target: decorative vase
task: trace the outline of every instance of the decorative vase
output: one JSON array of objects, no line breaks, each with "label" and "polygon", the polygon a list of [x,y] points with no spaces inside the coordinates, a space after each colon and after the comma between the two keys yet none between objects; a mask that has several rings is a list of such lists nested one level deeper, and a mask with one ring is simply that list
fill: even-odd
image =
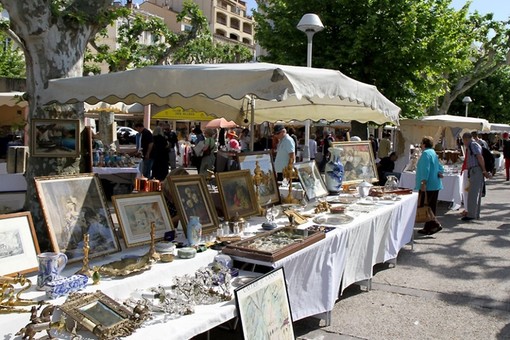
[{"label": "decorative vase", "polygon": [[190,216],[189,223],[188,221],[187,228],[187,237],[189,245],[192,246],[197,245],[201,240],[202,230],[202,226],[201,224],[198,216]]},{"label": "decorative vase", "polygon": [[331,154],[329,162],[325,166],[325,183],[327,188],[330,193],[339,193],[342,189],[342,185],[344,174],[344,167],[341,161],[340,153],[342,149],[332,147],[329,150]]}]

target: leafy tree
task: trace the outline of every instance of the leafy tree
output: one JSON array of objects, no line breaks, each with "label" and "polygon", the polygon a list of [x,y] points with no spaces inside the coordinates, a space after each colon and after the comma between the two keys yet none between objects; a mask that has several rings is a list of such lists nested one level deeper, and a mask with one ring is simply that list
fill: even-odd
[{"label": "leafy tree", "polygon": [[[476,71],[474,66],[478,57],[473,46],[484,37],[488,38],[488,25],[496,26],[500,24],[489,20],[480,20],[478,16],[468,17],[468,5],[458,11],[450,7],[451,0],[363,0],[359,1],[341,0],[326,0],[319,2],[300,0],[269,0],[260,2],[255,17],[257,23],[256,39],[269,53],[265,60],[285,64],[306,65],[306,37],[295,28],[302,15],[309,12],[318,14],[325,26],[324,30],[314,36],[314,66],[336,69],[360,81],[376,85],[386,96],[402,108],[404,117],[420,116],[433,107],[436,100],[446,94],[463,75]],[[502,46],[494,41],[493,47],[501,50]],[[452,98],[459,95],[452,92]]]},{"label": "leafy tree", "polygon": [[510,103],[510,68],[504,67],[478,82],[470,89],[466,91],[464,95],[458,97],[452,104],[450,110],[451,114],[457,114],[463,116],[465,113],[465,104],[461,102],[464,96],[469,96],[474,100],[469,106],[469,116],[474,117],[478,117],[487,119],[491,122],[498,123],[506,123],[510,122],[510,111],[507,104]]},{"label": "leafy tree", "polygon": [[[29,121],[36,118],[52,118],[79,119],[83,127],[83,105],[72,105],[60,106],[54,105],[44,106],[40,101],[40,94],[49,80],[55,78],[72,77],[81,76],[83,72],[83,64],[85,49],[91,37],[117,17],[117,11],[111,7],[111,0],[0,0],[0,2],[9,13],[9,22],[4,24],[9,35],[16,40],[23,50],[26,60],[26,70],[27,98],[29,105]],[[37,176],[79,173],[82,158],[71,158],[29,157],[26,175],[26,179],[29,184],[27,188],[27,202],[26,206],[32,213],[35,225],[41,240],[45,239],[44,222],[33,183],[33,178]]]},{"label": "leafy tree", "polygon": [[0,41],[2,42],[0,46],[0,77],[21,78],[25,77],[25,62],[23,53],[20,48],[16,47],[11,38],[4,32],[0,31]]},{"label": "leafy tree", "polygon": [[[189,18],[192,29],[178,34],[170,31],[163,21],[156,17],[147,17],[129,12],[125,12],[123,16],[124,23],[119,27],[118,36],[118,48],[112,49],[106,44],[98,45],[92,42],[97,54],[87,57],[88,60],[98,63],[105,62],[109,65],[110,72],[125,70],[131,68],[160,64],[181,63],[208,63],[245,62],[251,60],[251,54],[248,48],[238,45],[215,43],[209,30],[207,18],[203,14],[197,4],[191,1],[183,3],[183,9],[176,18],[180,22]],[[139,38],[145,32],[150,32],[154,40],[152,44],[148,45],[141,43]]]}]

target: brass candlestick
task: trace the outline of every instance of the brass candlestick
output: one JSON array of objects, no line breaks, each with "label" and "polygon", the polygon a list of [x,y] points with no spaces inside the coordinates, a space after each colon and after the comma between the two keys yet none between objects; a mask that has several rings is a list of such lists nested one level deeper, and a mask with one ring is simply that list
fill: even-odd
[{"label": "brass candlestick", "polygon": [[150,261],[154,263],[160,260],[160,255],[155,249],[155,231],[156,227],[155,226],[155,222],[151,222],[151,230],[150,234],[151,236],[151,240],[149,254]]},{"label": "brass candlestick", "polygon": [[287,178],[287,180],[289,184],[289,188],[287,197],[283,198],[283,203],[290,204],[297,204],[300,202],[296,198],[292,197],[292,191],[293,187],[292,184],[292,180],[298,178],[297,171],[294,167],[294,159],[290,157],[288,165],[283,169],[283,175],[286,180]]},{"label": "brass candlestick", "polygon": [[258,161],[256,161],[255,166],[253,178],[253,181],[256,188],[257,199],[258,203],[258,210],[259,216],[265,216],[266,212],[266,208],[265,210],[260,204],[260,200],[261,200],[259,189],[260,185],[264,182],[264,175],[262,170],[261,169]]},{"label": "brass candlestick", "polygon": [[93,274],[93,272],[90,267],[89,265],[89,261],[90,241],[89,235],[90,234],[86,233],[83,236],[83,252],[84,254],[82,268],[76,273],[85,275],[90,278]]}]

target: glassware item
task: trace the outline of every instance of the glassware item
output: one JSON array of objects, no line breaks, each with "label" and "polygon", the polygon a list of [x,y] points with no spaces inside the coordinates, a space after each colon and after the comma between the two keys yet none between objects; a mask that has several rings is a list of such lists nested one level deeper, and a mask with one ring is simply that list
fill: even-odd
[{"label": "glassware item", "polygon": [[384,190],[388,192],[389,191],[394,191],[398,189],[399,183],[398,179],[393,175],[388,175],[387,178],[387,180],[385,184]]},{"label": "glassware item", "polygon": [[221,226],[217,229],[216,236],[219,237],[223,237],[224,233],[223,227],[220,225]]},{"label": "glassware item", "polygon": [[358,187],[358,191],[360,198],[364,198],[368,196],[371,188],[373,185],[364,180],[364,181],[359,184]]},{"label": "glassware item", "polygon": [[223,224],[223,232],[224,236],[229,235],[230,233],[230,228],[228,223],[226,222],[224,223]]},{"label": "glassware item", "polygon": [[233,229],[233,233],[236,235],[240,234],[240,230],[241,232],[239,225],[239,224],[240,223],[236,222],[235,221]]}]

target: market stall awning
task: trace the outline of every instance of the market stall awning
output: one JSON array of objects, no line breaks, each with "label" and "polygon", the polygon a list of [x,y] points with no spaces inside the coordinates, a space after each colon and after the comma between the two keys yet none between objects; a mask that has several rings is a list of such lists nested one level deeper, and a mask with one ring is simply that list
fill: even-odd
[{"label": "market stall awning", "polygon": [[22,108],[27,106],[28,102],[21,99],[24,94],[24,92],[0,92],[0,106],[17,106]]},{"label": "market stall awning", "polygon": [[205,112],[201,111],[196,111],[192,109],[185,110],[179,106],[175,108],[169,108],[159,112],[152,116],[152,119],[163,120],[191,121],[209,121],[213,120],[216,116],[209,115]]},{"label": "market stall awning", "polygon": [[501,124],[491,123],[490,126],[491,126],[490,129],[491,132],[510,132],[510,125],[506,124]]},{"label": "market stall awning", "polygon": [[323,119],[366,122],[371,121],[380,124],[387,122],[398,122],[400,109],[380,93],[375,86],[365,84],[350,78],[335,70],[321,69],[261,63],[235,64],[179,65],[152,66],[121,72],[94,76],[51,80],[46,90],[41,93],[42,103],[65,103],[86,102],[92,104],[102,101],[109,103],[123,102],[127,104],[136,103],[192,109],[239,122],[246,118],[253,106],[255,114],[254,118],[256,122],[283,120]]},{"label": "market stall awning", "polygon": [[93,105],[85,103],[84,108],[86,113],[96,113],[109,112],[126,114],[131,113],[143,113],[144,109],[143,105],[137,103],[128,105],[122,102],[118,102],[113,104],[109,104],[104,102],[99,102]]},{"label": "market stall awning", "polygon": [[481,131],[490,131],[490,123],[485,119],[469,117],[458,116],[450,115],[435,115],[433,116],[426,116],[420,119],[405,119],[400,122],[401,126],[415,125],[422,126],[427,126],[448,127],[466,129],[476,130]]}]

